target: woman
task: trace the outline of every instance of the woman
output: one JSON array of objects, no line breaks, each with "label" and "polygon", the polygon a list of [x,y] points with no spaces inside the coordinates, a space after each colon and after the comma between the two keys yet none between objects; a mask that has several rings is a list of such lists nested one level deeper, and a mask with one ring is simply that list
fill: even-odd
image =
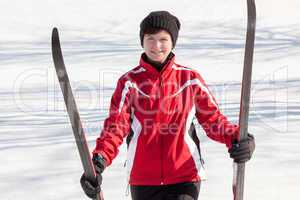
[{"label": "woman", "polygon": [[91,198],[95,198],[96,193],[101,190],[102,174],[105,167],[109,166],[118,153],[118,148],[122,143],[124,138],[128,136],[128,152],[127,167],[132,200],[168,199],[177,200],[198,199],[201,179],[204,179],[199,146],[199,140],[193,128],[193,118],[195,117],[211,139],[223,143],[228,147],[230,155],[236,162],[245,162],[249,160],[254,150],[254,137],[249,134],[247,139],[236,144],[239,138],[239,127],[229,122],[225,116],[221,113],[216,102],[199,73],[187,67],[175,63],[175,56],[172,51],[175,47],[180,27],[179,19],[166,11],[156,11],[151,13],[140,23],[140,39],[144,52],[141,56],[139,65],[122,76],[119,80],[111,101],[109,117],[104,121],[104,128],[96,142],[96,146],[93,152],[93,161],[97,174],[97,180],[92,180],[83,175],[81,179],[81,184],[86,194]]}]

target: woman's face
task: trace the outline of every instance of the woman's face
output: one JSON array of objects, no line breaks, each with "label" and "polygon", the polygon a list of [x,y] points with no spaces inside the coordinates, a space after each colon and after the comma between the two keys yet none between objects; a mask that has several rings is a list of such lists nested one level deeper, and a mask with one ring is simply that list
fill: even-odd
[{"label": "woman's face", "polygon": [[146,54],[149,59],[156,62],[163,63],[166,59],[169,54],[172,50],[172,41],[171,36],[167,31],[163,30],[162,30],[155,34],[145,34],[144,36],[143,43],[143,47]]}]

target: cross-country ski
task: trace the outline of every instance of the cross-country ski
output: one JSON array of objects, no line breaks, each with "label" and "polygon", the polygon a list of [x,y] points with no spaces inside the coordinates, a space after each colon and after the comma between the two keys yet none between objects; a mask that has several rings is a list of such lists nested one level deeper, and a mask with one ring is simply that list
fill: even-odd
[{"label": "cross-country ski", "polygon": [[[94,168],[92,162],[88,146],[85,135],[80,118],[80,116],[76,104],[72,91],[71,85],[70,84],[68,75],[65,67],[62,53],[60,43],[59,36],[57,28],[54,28],[52,32],[52,55],[59,82],[63,95],[65,103],[71,124],[76,143],[80,156],[85,175],[91,179],[94,179],[96,176]],[[98,194],[96,199],[99,200],[103,199],[102,194]]]},{"label": "cross-country ski", "polygon": [[[256,18],[256,13],[255,0],[247,0],[247,11],[248,13],[246,41],[244,59],[244,63],[242,83],[241,101],[240,106],[239,127],[240,125],[240,140],[247,138],[248,128],[249,109],[250,97],[251,88],[252,68],[253,59],[254,45],[255,38]],[[245,163],[234,163],[233,191],[234,195],[234,200],[243,200],[244,185],[245,167]]]}]

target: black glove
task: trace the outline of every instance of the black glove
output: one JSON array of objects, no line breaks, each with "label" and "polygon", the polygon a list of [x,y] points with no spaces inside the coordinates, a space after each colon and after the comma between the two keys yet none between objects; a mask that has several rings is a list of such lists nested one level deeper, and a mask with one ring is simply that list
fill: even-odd
[{"label": "black glove", "polygon": [[101,191],[102,177],[102,175],[101,175],[104,170],[106,166],[106,163],[104,159],[101,155],[94,154],[92,159],[96,173],[96,178],[92,177],[88,177],[83,173],[80,180],[81,186],[87,196],[92,199],[96,199],[97,194]]},{"label": "black glove", "polygon": [[247,138],[238,142],[239,141],[234,141],[232,144],[232,146],[228,151],[230,155],[231,158],[234,159],[234,162],[239,163],[243,163],[247,161],[251,158],[255,148],[255,141],[254,136],[248,133]]}]

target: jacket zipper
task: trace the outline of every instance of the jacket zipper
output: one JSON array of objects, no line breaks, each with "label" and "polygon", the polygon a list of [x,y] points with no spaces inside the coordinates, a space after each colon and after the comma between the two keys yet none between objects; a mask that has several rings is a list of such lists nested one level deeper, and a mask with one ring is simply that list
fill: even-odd
[{"label": "jacket zipper", "polygon": [[[161,121],[161,117],[164,115],[162,114],[160,114],[159,121],[159,135],[160,133],[159,137],[161,142],[160,149],[161,147],[161,183],[159,184],[164,185],[164,176],[163,169],[164,171],[163,162],[163,134],[161,134],[161,124],[160,124],[162,120]],[[162,102],[161,98],[163,98],[163,84],[161,76],[160,79],[160,95],[159,93],[160,97],[159,102],[160,108],[162,108],[161,102]]]}]

